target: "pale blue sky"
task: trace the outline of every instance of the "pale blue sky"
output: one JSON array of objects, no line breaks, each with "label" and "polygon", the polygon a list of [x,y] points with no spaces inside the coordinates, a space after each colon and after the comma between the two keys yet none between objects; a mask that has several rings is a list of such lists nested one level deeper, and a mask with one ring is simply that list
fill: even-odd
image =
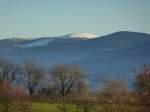
[{"label": "pale blue sky", "polygon": [[63,35],[74,32],[91,32],[96,34],[100,36],[106,34],[112,33],[113,32],[126,30],[127,31],[132,31],[150,33],[150,0],[0,0],[0,37],[31,37],[52,36],[56,36]]}]

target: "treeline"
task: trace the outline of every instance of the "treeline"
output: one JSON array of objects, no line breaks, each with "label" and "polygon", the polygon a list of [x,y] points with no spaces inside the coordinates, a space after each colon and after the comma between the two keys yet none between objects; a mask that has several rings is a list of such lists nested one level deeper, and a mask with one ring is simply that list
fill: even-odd
[{"label": "treeline", "polygon": [[103,87],[99,88],[98,87],[96,91],[92,91],[89,86],[86,76],[78,66],[70,65],[57,65],[53,67],[49,68],[44,67],[39,63],[35,61],[31,60],[26,60],[20,64],[16,64],[5,58],[0,58],[0,112],[27,112],[31,110],[30,105],[33,102],[37,101],[37,102],[41,101],[52,103],[58,103],[58,109],[62,112],[68,112],[68,105],[71,104],[76,106],[76,111],[79,112],[150,112],[150,66],[144,66],[136,75],[133,81],[133,89],[129,89],[125,86],[123,82],[118,80],[112,79],[106,80]]}]

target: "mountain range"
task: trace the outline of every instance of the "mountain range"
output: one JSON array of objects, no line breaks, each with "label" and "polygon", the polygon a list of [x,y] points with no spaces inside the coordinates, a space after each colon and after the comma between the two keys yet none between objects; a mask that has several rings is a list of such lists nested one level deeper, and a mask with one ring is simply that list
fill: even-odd
[{"label": "mountain range", "polygon": [[92,85],[97,85],[99,81],[104,79],[107,77],[114,77],[123,80],[129,84],[129,83],[136,73],[136,71],[140,68],[145,64],[150,64],[150,34],[135,32],[123,31],[119,31],[121,32],[116,32],[111,34],[99,37],[93,34],[87,33],[76,33],[58,37],[44,37],[33,39],[19,39],[21,38],[4,39],[0,40],[0,57],[7,57],[15,62],[19,63],[28,58],[36,60],[44,65],[48,66],[52,66],[56,64],[70,64],[79,65],[83,70],[86,74],[89,80]]}]

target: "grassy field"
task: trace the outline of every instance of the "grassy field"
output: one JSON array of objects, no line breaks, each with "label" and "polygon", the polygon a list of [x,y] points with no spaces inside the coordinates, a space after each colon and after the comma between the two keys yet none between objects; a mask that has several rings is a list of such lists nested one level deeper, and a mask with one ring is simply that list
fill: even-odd
[{"label": "grassy field", "polygon": [[[51,103],[32,103],[31,106],[31,112],[60,112],[59,108],[61,105],[54,103],[55,104]],[[69,104],[67,106],[68,111],[71,112],[78,112],[76,111],[81,112],[82,112],[80,109],[76,108],[76,106]]]},{"label": "grassy field", "polygon": [[[115,105],[103,105],[99,106],[95,106],[97,107],[93,110],[90,110],[90,112],[113,112],[118,111],[118,108],[120,111],[127,112],[139,112],[138,110],[139,108],[129,105],[117,105],[119,106]],[[58,108],[62,105],[55,103],[45,103],[47,102],[41,103],[39,103],[35,102],[37,103],[32,103],[31,106],[31,112],[63,112]],[[87,110],[83,110],[83,107],[82,109],[78,107],[76,107],[76,106],[72,104],[68,104],[67,107],[67,112],[84,112]]]}]

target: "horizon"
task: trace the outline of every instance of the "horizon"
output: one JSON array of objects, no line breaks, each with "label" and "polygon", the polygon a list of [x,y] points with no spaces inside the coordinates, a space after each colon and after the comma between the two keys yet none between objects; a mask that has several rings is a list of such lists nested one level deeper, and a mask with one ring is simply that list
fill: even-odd
[{"label": "horizon", "polygon": [[150,6],[149,8],[150,1],[146,0],[140,1],[133,0],[133,1],[128,0],[124,1],[114,0],[110,1],[98,0],[92,0],[94,1],[87,0],[79,1],[81,0],[72,1],[65,0],[61,1],[55,0],[56,1],[44,0],[40,1],[32,0],[28,0],[24,1],[16,0],[11,1],[9,0],[0,0],[0,38],[15,37],[28,38],[47,37],[51,36],[53,37],[60,36],[76,32],[88,32],[93,33],[99,36],[107,35],[119,31],[129,31],[146,33],[150,34],[150,24],[148,24],[150,19],[150,12],[149,14]]},{"label": "horizon", "polygon": [[[0,40],[7,39],[33,39],[46,38],[60,38],[61,37],[71,35],[69,36],[80,33],[83,34],[81,33],[85,34],[83,33],[87,34],[85,33],[89,34],[88,33],[92,35],[93,34],[94,36],[94,33],[84,32],[72,32],[74,33],[63,34],[65,35],[52,36],[48,36],[34,37],[7,37],[1,38],[1,34],[0,36]],[[112,32],[107,34],[101,35],[97,35],[95,34],[96,37],[91,38],[93,37],[90,38],[82,36],[84,37],[80,37],[82,38],[85,38],[90,39],[99,38],[113,34],[123,32],[130,33],[134,33],[145,34],[150,35],[150,33],[141,32],[131,31],[114,31],[116,32]],[[76,37],[71,37],[74,38]]]}]

